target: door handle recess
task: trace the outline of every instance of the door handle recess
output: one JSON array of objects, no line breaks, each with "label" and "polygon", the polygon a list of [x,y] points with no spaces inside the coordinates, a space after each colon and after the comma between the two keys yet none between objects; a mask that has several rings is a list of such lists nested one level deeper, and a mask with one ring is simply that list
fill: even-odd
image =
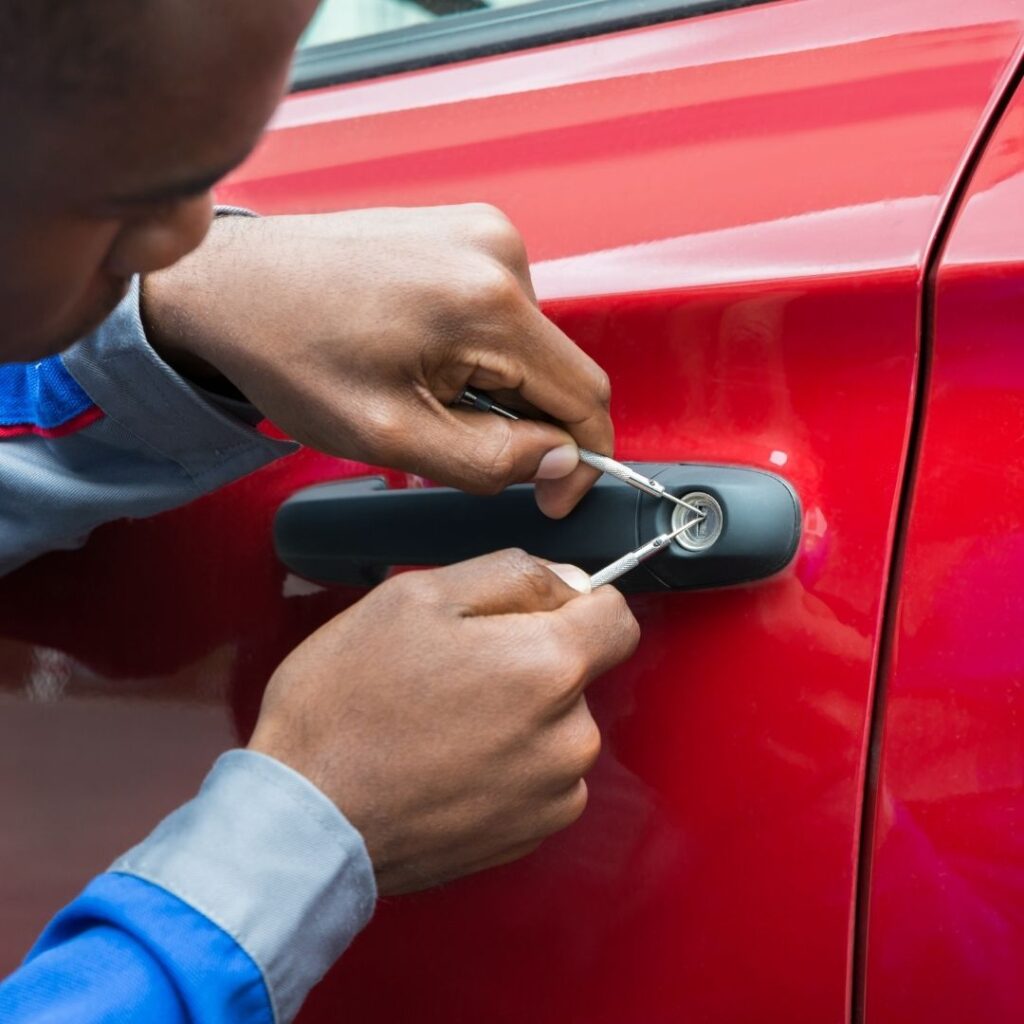
[{"label": "door handle recess", "polygon": [[[389,489],[381,476],[308,487],[289,497],[278,510],[274,526],[275,549],[282,563],[297,574],[320,582],[369,587],[381,582],[393,566],[449,564],[506,547],[518,547],[552,561],[573,563],[591,574],[652,537],[672,529],[673,503],[637,491],[613,478],[603,475],[567,518],[553,521],[537,510],[532,485],[516,485],[493,497],[471,496],[450,488]],[[690,536],[690,549],[678,543],[620,579],[616,585],[626,592],[705,589],[746,583],[779,573],[791,560],[798,546],[801,527],[800,503],[792,487],[777,475],[749,468],[695,464],[637,463],[634,468],[660,482],[676,497],[705,496],[720,506],[720,533],[708,543],[718,524]]]}]

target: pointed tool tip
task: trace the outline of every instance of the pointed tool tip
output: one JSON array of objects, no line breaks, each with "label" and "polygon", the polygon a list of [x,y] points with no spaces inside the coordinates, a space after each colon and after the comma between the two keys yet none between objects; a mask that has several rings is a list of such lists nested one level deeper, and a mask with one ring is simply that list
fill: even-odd
[{"label": "pointed tool tip", "polygon": [[707,510],[698,508],[698,507],[681,499],[665,490],[664,496],[677,505],[690,511],[700,519],[705,519],[708,513]]}]

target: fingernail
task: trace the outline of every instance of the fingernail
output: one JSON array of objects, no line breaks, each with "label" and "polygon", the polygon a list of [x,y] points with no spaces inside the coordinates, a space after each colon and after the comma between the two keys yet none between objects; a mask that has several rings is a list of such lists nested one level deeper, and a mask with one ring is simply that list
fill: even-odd
[{"label": "fingernail", "polygon": [[568,475],[575,469],[579,462],[578,448],[571,444],[566,444],[548,451],[542,458],[533,479],[542,480],[559,479]]},{"label": "fingernail", "polygon": [[582,593],[590,593],[591,587],[589,575],[581,569],[571,564],[552,564],[547,567],[572,588]]}]

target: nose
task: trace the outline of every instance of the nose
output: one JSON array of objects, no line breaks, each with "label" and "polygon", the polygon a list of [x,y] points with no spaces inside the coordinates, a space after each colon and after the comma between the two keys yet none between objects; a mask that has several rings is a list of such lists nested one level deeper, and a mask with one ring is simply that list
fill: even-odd
[{"label": "nose", "polygon": [[137,274],[151,273],[172,265],[197,247],[206,235],[212,220],[213,206],[210,192],[200,196],[178,201],[159,212],[125,223],[117,235],[108,253],[105,265],[109,272],[119,277],[127,278]]}]

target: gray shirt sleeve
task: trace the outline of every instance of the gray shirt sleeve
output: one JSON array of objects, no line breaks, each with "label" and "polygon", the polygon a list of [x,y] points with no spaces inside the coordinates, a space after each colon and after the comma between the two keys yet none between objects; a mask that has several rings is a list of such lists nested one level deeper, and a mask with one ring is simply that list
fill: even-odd
[{"label": "gray shirt sleeve", "polygon": [[231,935],[256,963],[264,977],[277,1024],[291,1022],[311,988],[341,954],[370,917],[377,897],[373,871],[362,837],[325,795],[298,773],[270,757],[247,750],[235,750],[222,755],[206,779],[197,797],[168,816],[147,839],[116,861],[109,870],[136,876],[172,892]]},{"label": "gray shirt sleeve", "polygon": [[147,340],[139,310],[139,285],[135,280],[127,296],[103,325],[62,354],[63,366],[95,405],[97,416],[77,430],[56,437],[30,433],[0,441],[0,575],[47,551],[80,546],[96,526],[113,519],[149,516],[189,502],[294,450],[296,445],[263,436],[241,415],[235,415],[229,400],[217,400],[189,384],[157,355]]}]

